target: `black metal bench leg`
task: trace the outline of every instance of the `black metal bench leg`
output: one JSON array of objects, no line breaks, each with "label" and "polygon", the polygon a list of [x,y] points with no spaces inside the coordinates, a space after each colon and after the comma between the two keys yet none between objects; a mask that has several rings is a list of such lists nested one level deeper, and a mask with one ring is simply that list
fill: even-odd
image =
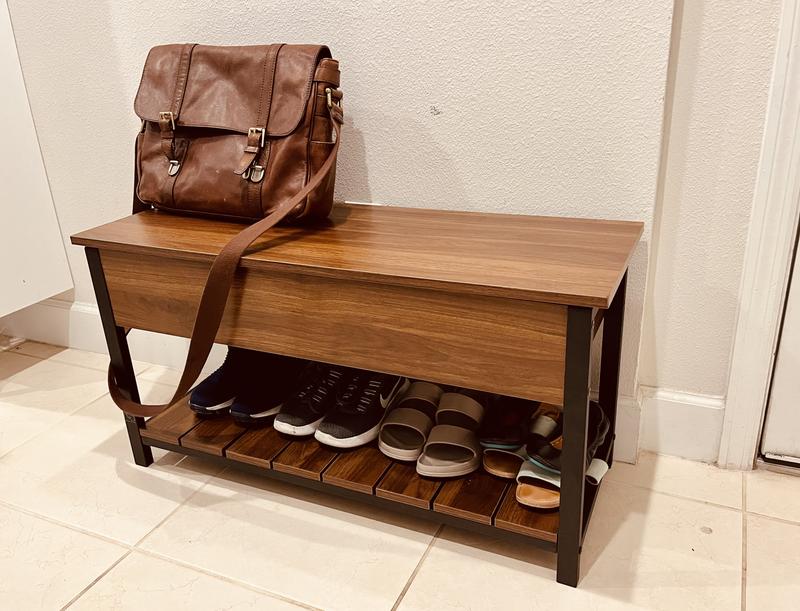
[{"label": "black metal bench leg", "polygon": [[580,574],[580,557],[584,511],[584,482],[585,478],[591,347],[593,324],[591,308],[569,306],[568,311],[566,347],[563,426],[563,433],[560,516],[557,544],[557,582],[575,587],[578,583]]},{"label": "black metal bench leg", "polygon": [[[620,368],[627,278],[627,271],[623,277],[610,306],[604,315],[600,375],[599,402],[610,421],[610,433],[603,447],[597,454],[604,456],[605,451],[613,441],[616,425]],[[613,448],[608,460],[609,466],[613,463]]]},{"label": "black metal bench leg", "polygon": [[[140,398],[124,329],[116,324],[99,253],[96,248],[87,247],[85,250],[110,357],[111,367],[122,390],[126,392],[130,398],[138,402]],[[144,444],[139,431],[144,425],[144,419],[125,414],[125,423],[135,463],[141,466],[148,466],[153,463],[152,449]]]}]

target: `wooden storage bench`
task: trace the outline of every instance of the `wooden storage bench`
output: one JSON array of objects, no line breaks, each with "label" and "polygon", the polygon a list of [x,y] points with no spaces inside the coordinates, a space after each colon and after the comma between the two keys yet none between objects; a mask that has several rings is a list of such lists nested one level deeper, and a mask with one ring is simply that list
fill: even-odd
[{"label": "wooden storage bench", "polygon": [[[151,445],[186,454],[198,454],[265,475],[466,528],[525,539],[558,553],[557,581],[574,586],[579,580],[580,550],[598,488],[584,484],[592,337],[603,324],[599,403],[615,423],[627,265],[643,228],[641,223],[439,211],[407,208],[338,204],[328,224],[312,228],[280,227],[256,242],[242,261],[217,338],[219,343],[390,373],[556,404],[564,406],[564,440],[560,511],[534,511],[516,503],[513,485],[482,472],[447,482],[419,477],[412,466],[389,460],[373,446],[338,453],[311,440],[292,440],[268,428],[247,430],[227,418],[201,421],[189,410],[186,398],[151,420],[125,416],[135,462],[145,467],[152,462]],[[189,337],[205,278],[214,256],[242,226],[231,223],[147,211],[72,236],[72,243],[85,246],[114,371],[132,397],[139,399],[124,330],[133,328]],[[613,435],[609,435],[599,455],[613,461]]]}]

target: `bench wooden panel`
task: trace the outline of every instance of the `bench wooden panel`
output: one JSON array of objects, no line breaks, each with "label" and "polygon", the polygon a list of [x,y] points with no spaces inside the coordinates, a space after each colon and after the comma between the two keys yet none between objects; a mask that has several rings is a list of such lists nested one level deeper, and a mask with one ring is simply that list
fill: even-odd
[{"label": "bench wooden panel", "polygon": [[[385,372],[559,404],[563,402],[566,319],[566,306],[494,297],[305,275],[294,271],[267,271],[243,268],[238,275],[216,340],[222,343]],[[188,337],[209,266],[206,262],[109,251],[101,254],[117,325]]]}]

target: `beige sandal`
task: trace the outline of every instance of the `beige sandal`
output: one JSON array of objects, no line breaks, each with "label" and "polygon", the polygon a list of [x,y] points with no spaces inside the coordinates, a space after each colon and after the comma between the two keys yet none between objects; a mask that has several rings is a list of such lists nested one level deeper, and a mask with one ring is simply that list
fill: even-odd
[{"label": "beige sandal", "polygon": [[378,446],[382,453],[391,458],[402,461],[416,461],[421,454],[427,438],[434,424],[433,420],[442,394],[442,388],[428,382],[418,381],[412,383],[407,391],[385,418],[380,429]]},{"label": "beige sandal", "polygon": [[431,431],[423,450],[417,461],[417,471],[420,475],[432,477],[456,477],[466,475],[478,469],[481,463],[482,450],[476,433],[483,418],[484,408],[477,400],[458,392],[448,392],[441,395],[436,413],[436,424]]},{"label": "beige sandal", "polygon": [[435,425],[431,431],[422,453],[417,462],[416,470],[421,475],[431,477],[457,477],[469,474],[478,469],[481,459],[481,448],[475,432],[465,428],[445,424]]}]

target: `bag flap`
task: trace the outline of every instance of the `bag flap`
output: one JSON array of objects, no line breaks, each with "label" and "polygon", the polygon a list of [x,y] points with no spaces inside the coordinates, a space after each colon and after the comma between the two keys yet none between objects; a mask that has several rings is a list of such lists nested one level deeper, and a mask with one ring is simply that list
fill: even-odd
[{"label": "bag flap", "polygon": [[[191,55],[184,97],[177,120],[177,125],[216,128],[246,133],[250,127],[261,127],[256,123],[262,98],[262,85],[264,81],[268,46],[218,46],[196,45]],[[296,129],[303,117],[311,90],[316,66],[320,59],[330,57],[329,48],[319,45],[282,45],[277,54],[272,98],[267,126],[268,136],[286,136]],[[157,122],[161,111],[170,111],[174,95],[183,45],[173,44],[154,47],[148,54],[134,106],[137,116],[143,120]]]}]

